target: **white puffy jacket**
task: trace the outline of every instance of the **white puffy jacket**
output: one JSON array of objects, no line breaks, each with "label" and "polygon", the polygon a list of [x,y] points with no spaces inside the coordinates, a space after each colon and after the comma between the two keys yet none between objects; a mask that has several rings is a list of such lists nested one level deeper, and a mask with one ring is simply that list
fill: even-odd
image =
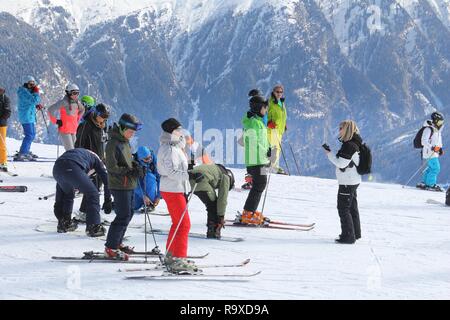
[{"label": "white puffy jacket", "polygon": [[[358,166],[360,162],[359,149],[358,145],[361,145],[362,141],[361,137],[357,134],[355,134],[352,140],[344,143],[338,153],[335,155],[331,152],[328,153],[328,158],[336,167],[336,175],[339,185],[357,185],[361,183],[361,175],[358,174],[356,166]],[[348,167],[353,160],[354,165],[352,167]],[[345,168],[344,172],[340,171]]]},{"label": "white puffy jacket", "polygon": [[160,183],[160,192],[185,193],[185,194],[189,193],[191,189],[189,181],[188,168],[188,160],[184,150],[186,143],[183,136],[179,136],[179,140],[175,141],[173,139],[178,137],[167,132],[163,132],[160,138],[160,146],[157,157],[158,161],[157,166],[158,172],[161,176]]},{"label": "white puffy jacket", "polygon": [[421,142],[423,146],[422,153],[423,159],[429,159],[439,157],[439,153],[434,151],[433,148],[436,146],[443,148],[441,131],[443,127],[439,129],[434,126],[431,120],[426,120],[423,126],[428,128],[425,128],[422,134]]}]

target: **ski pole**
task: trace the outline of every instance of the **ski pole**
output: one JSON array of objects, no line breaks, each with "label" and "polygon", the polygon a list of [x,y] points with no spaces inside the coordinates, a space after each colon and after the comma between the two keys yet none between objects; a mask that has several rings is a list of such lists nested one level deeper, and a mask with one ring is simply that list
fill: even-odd
[{"label": "ski pole", "polygon": [[406,183],[407,184],[403,185],[403,188],[405,188],[414,177],[422,170],[427,163],[426,160],[419,168],[410,178]]},{"label": "ski pole", "polygon": [[280,139],[280,147],[283,158],[286,165],[286,167],[289,177],[290,175],[290,171],[285,155],[284,151],[282,147],[282,143]]},{"label": "ski pole", "polygon": [[291,144],[290,144],[288,140],[287,142],[289,146],[294,159],[294,163],[295,163],[298,174],[299,176],[300,174],[300,172],[297,160]]},{"label": "ski pole", "polygon": [[194,193],[197,187],[197,183],[196,182],[191,193],[187,201],[186,206],[184,210],[176,228],[173,235],[171,240],[170,240],[169,244],[166,249],[166,255],[169,250],[170,249],[175,237],[187,211],[188,211],[188,207]]},{"label": "ski pole", "polygon": [[40,109],[45,125],[46,126],[47,134],[50,135],[50,134],[47,122],[45,115],[43,111],[43,109]]},{"label": "ski pole", "polygon": [[271,167],[269,171],[269,172],[267,185],[263,201],[263,204],[261,214],[263,215],[266,200],[269,187],[270,183],[271,173]]}]

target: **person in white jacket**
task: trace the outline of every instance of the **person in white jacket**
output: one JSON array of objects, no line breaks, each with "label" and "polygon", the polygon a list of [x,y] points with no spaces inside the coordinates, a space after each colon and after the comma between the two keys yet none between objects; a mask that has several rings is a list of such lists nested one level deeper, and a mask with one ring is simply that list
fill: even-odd
[{"label": "person in white jacket", "polygon": [[160,138],[160,146],[157,157],[158,158],[157,169],[160,175],[160,190],[162,198],[166,202],[172,222],[167,241],[166,246],[167,253],[165,262],[171,272],[175,273],[197,271],[197,267],[193,264],[186,260],[188,248],[188,236],[190,229],[190,219],[187,204],[186,196],[191,190],[189,180],[187,155],[184,150],[186,145],[185,136],[181,125],[175,118],[170,118],[161,124],[163,131]]},{"label": "person in white jacket", "polygon": [[437,184],[437,179],[440,172],[440,166],[439,157],[444,154],[441,132],[444,124],[444,118],[442,114],[438,112],[433,112],[431,116],[431,120],[426,120],[423,126],[425,128],[423,131],[421,141],[422,147],[422,157],[428,163],[422,177],[422,182],[417,185],[418,188],[440,191],[444,191]]},{"label": "person in white jacket", "polygon": [[344,120],[339,127],[339,139],[342,143],[342,147],[335,156],[330,150],[325,149],[328,158],[336,167],[336,176],[339,184],[338,197],[338,204],[337,206],[341,224],[341,233],[335,241],[338,243],[353,244],[356,240],[361,238],[361,232],[359,212],[357,198],[357,189],[361,181],[361,176],[358,174],[356,166],[358,166],[360,161],[359,151],[362,143],[362,140],[359,134],[359,130],[355,122],[351,120]]}]

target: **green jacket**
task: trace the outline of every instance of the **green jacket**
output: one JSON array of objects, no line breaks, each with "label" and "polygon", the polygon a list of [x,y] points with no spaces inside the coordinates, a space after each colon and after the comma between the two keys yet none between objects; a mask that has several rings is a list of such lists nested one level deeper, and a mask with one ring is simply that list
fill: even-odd
[{"label": "green jacket", "polygon": [[270,163],[267,153],[269,149],[269,144],[267,130],[262,118],[249,112],[242,120],[244,131],[243,138],[244,136],[245,163],[247,167],[266,165]]},{"label": "green jacket", "polygon": [[[279,142],[285,131],[287,122],[287,113],[285,104],[283,102],[277,103],[273,96],[269,99],[268,116],[268,122],[273,121],[276,125],[276,129],[270,129],[275,130],[277,134],[272,134],[273,138],[269,138],[271,145],[279,145]],[[275,141],[276,137],[279,141]]]},{"label": "green jacket", "polygon": [[108,172],[109,186],[110,190],[134,190],[137,186],[137,177],[133,176],[130,172],[133,167],[133,160],[130,143],[121,133],[116,123],[114,126],[111,132],[111,138],[106,145],[105,154],[106,152],[106,167]]},{"label": "green jacket", "polygon": [[[204,164],[196,167],[191,171],[194,173],[203,173],[204,179],[199,183],[198,183],[196,188],[195,193],[200,192],[207,192],[208,196],[211,201],[217,201],[217,216],[225,216],[226,209],[227,205],[227,201],[230,185],[230,178],[225,174],[222,171],[217,165],[213,164]],[[190,179],[191,188],[193,188],[195,184],[195,180]],[[218,194],[216,195],[215,189],[218,189]]]}]

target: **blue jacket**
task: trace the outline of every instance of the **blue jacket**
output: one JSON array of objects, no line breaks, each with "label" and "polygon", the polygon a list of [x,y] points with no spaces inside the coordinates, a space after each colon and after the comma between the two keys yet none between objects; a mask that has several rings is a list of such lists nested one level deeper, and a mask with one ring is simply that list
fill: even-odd
[{"label": "blue jacket", "polygon": [[19,120],[21,124],[32,123],[36,123],[36,105],[40,104],[41,99],[39,94],[31,92],[27,87],[22,86],[17,90],[18,100],[18,106]]},{"label": "blue jacket", "polygon": [[140,208],[144,205],[143,195],[145,190],[146,197],[147,195],[153,203],[157,198],[161,199],[160,188],[160,176],[157,170],[157,158],[153,151],[154,150],[148,150],[152,156],[153,161],[148,164],[144,162],[138,157],[139,164],[145,168],[145,174],[144,178],[139,179],[137,187],[134,192],[134,210],[138,210]]}]

